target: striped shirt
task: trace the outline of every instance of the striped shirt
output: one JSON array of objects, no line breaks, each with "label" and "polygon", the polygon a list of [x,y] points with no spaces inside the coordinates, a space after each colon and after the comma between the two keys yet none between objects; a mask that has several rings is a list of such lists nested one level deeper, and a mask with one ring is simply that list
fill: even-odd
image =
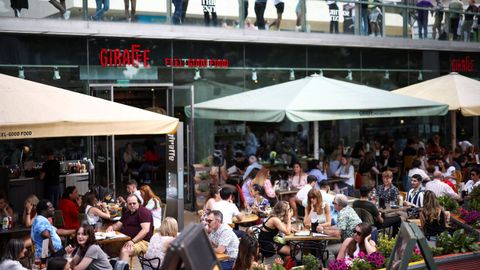
[{"label": "striped shirt", "polygon": [[438,197],[446,195],[455,199],[459,199],[461,197],[456,193],[454,192],[452,188],[438,179],[434,179],[434,180],[428,182],[425,186],[425,190],[429,190],[433,192]]},{"label": "striped shirt", "polygon": [[406,201],[409,202],[409,203],[421,208],[423,207],[423,200],[425,188],[421,187],[417,189],[416,190],[412,188],[407,194],[407,196]]}]

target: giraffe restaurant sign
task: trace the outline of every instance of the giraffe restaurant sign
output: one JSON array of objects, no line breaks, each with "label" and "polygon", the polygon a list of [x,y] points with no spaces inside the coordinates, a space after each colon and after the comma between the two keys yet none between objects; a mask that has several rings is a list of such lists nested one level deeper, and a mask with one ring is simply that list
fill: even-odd
[{"label": "giraffe restaurant sign", "polygon": [[150,55],[151,50],[147,49],[142,49],[139,44],[132,44],[130,48],[123,49],[115,48],[114,49],[108,48],[103,48],[100,50],[99,57],[100,65],[103,67],[122,67],[131,66],[138,67],[142,66],[145,67],[149,67]]}]

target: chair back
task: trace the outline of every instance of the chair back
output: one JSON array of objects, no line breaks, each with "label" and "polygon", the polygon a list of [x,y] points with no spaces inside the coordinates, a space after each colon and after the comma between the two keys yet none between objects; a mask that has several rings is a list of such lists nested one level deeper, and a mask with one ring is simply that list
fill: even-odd
[{"label": "chair back", "polygon": [[[160,269],[161,263],[161,259],[157,257],[149,259],[147,259],[144,257],[140,255],[139,254],[138,258],[143,270],[156,270]],[[156,268],[155,266],[156,264]]]},{"label": "chair back", "polygon": [[53,218],[53,225],[58,228],[62,228],[66,225],[65,224],[62,212],[61,210],[55,210]]},{"label": "chair back", "polygon": [[87,216],[85,213],[79,213],[78,215],[79,223],[82,224],[84,223],[88,223]]},{"label": "chair back", "polygon": [[165,220],[166,216],[167,208],[167,204],[165,203],[161,203],[160,208],[161,208],[162,218],[162,223]]},{"label": "chair back", "polygon": [[371,213],[366,210],[362,208],[354,208],[354,210],[363,222],[365,222],[369,224],[369,225],[373,225],[374,223],[374,219]]}]

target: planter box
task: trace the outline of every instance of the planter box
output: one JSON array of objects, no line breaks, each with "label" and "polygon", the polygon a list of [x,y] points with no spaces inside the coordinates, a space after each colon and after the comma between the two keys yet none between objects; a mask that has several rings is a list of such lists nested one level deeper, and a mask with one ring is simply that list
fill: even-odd
[{"label": "planter box", "polygon": [[468,235],[475,237],[477,241],[480,241],[480,230],[478,229],[473,228],[473,227],[465,222],[460,216],[453,214],[451,214],[451,222],[453,222],[457,227],[462,228],[465,230]]},{"label": "planter box", "polygon": [[[472,270],[477,269],[480,264],[480,253],[467,252],[467,253],[450,254],[434,257],[434,260],[438,270],[470,269]],[[425,269],[426,266],[423,261],[416,262],[409,265],[409,270]]]}]

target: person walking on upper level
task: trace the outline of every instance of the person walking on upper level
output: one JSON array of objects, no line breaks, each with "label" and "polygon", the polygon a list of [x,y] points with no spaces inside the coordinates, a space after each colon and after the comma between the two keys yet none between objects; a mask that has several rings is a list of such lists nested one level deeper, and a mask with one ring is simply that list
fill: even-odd
[{"label": "person walking on upper level", "polygon": [[435,17],[434,24],[432,30],[432,38],[435,39],[436,39],[437,35],[437,32],[439,37],[442,32],[442,23],[444,15],[444,6],[441,0],[436,0],[436,5],[434,13],[434,19]]},{"label": "person walking on upper level", "polygon": [[463,12],[463,4],[461,1],[457,0],[452,0],[449,4],[449,11],[451,11],[449,15],[450,17],[450,31],[449,40],[459,40],[458,29],[459,22],[461,18],[461,12]]},{"label": "person walking on upper level", "polygon": [[[419,37],[420,39],[424,39],[428,38],[428,10],[422,9],[418,9],[417,12],[418,29],[419,33]],[[433,8],[433,5],[427,0],[419,0],[419,1],[416,6],[420,8]]]},{"label": "person walking on upper level", "polygon": [[[462,26],[462,31],[461,33],[464,41],[466,42],[470,41],[470,33],[472,29],[474,17],[476,15],[472,14],[465,14],[465,19]],[[475,0],[469,0],[469,4],[465,11],[465,12],[472,13],[477,13],[479,12],[479,8],[475,5]]]},{"label": "person walking on upper level", "polygon": [[256,23],[259,30],[265,30],[265,22],[264,15],[266,7],[267,0],[255,0],[255,4],[254,8],[256,16]]},{"label": "person walking on upper level", "polygon": [[102,20],[104,13],[108,11],[109,9],[110,0],[96,0],[96,11],[95,15],[90,18],[93,20]]},{"label": "person walking on upper level", "polygon": [[[134,20],[135,19],[136,9],[136,1],[138,0],[124,0],[125,8],[125,13],[127,22],[130,22]],[[131,11],[129,11],[130,7],[130,2],[131,4]]]},{"label": "person walking on upper level", "polygon": [[[211,21],[213,26],[217,26],[217,21],[216,4],[216,0],[202,0],[202,4],[204,17],[205,26],[210,26],[210,23]],[[211,13],[211,17],[210,19],[210,15]]]}]

